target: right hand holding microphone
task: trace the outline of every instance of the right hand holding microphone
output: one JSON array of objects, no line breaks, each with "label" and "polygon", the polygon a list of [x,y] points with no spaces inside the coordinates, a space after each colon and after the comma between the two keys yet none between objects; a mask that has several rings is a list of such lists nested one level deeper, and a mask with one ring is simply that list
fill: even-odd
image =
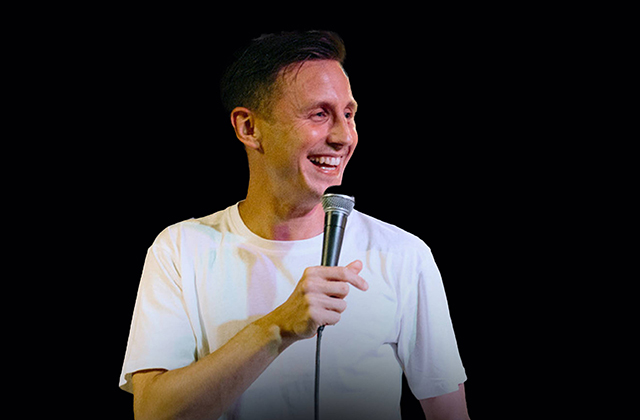
[{"label": "right hand holding microphone", "polygon": [[307,268],[290,297],[269,315],[280,328],[282,337],[294,341],[314,337],[319,327],[325,325],[334,325],[338,323],[342,312],[346,310],[347,305],[344,299],[348,293],[351,285],[365,292],[369,287],[368,283],[358,275],[363,267],[362,261],[356,260],[344,267],[336,266],[335,267],[321,266]]}]

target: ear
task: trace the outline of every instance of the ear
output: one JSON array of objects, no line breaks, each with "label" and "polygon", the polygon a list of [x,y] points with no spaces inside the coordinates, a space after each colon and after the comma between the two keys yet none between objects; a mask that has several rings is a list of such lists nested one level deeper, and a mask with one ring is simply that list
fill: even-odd
[{"label": "ear", "polygon": [[262,151],[262,146],[260,142],[260,133],[256,126],[256,116],[252,111],[247,108],[241,107],[236,107],[231,113],[231,122],[234,128],[237,138],[244,144],[246,148]]}]

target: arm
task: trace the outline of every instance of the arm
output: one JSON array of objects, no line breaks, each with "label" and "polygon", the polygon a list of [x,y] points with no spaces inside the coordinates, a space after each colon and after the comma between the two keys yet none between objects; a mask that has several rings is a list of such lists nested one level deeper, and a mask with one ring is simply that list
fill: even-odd
[{"label": "arm", "polygon": [[133,375],[134,411],[136,419],[158,419],[187,418],[191,419],[220,417],[225,409],[256,379],[287,345],[281,338],[277,326],[257,321],[242,330],[221,348],[199,361],[183,368],[169,371],[163,370],[154,370],[139,372]]},{"label": "arm", "polygon": [[362,268],[362,262],[356,261],[345,267],[316,267],[308,268],[292,294],[286,302],[272,312],[244,328],[223,346],[199,361],[183,368],[167,371],[158,369],[138,372],[133,375],[134,399],[134,412],[137,420],[155,419],[153,420],[187,418],[191,420],[217,418],[248,388],[279,354],[296,341],[314,336],[320,325],[334,325],[339,321],[340,315],[346,308],[345,298],[349,289],[349,283],[364,291],[368,286],[358,274]]},{"label": "arm", "polygon": [[464,384],[460,384],[458,391],[436,397],[419,400],[425,414],[426,420],[469,420],[469,416],[467,410]]}]

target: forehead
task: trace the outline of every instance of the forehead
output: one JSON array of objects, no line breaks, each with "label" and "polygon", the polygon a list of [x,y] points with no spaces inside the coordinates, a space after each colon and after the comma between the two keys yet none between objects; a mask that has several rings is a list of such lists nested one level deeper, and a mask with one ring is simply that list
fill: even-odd
[{"label": "forehead", "polygon": [[351,90],[349,80],[342,67],[337,61],[329,60],[314,60],[290,66],[282,71],[280,77],[280,102],[284,102],[294,106],[303,106],[311,102],[324,102],[333,103],[337,106],[344,106],[355,103]]}]

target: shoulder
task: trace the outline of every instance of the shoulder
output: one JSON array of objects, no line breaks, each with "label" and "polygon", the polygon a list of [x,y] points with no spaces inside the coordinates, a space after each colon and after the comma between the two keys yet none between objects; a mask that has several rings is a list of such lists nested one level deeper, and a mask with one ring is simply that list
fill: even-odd
[{"label": "shoulder", "polygon": [[387,223],[358,211],[354,210],[349,218],[349,223],[352,223],[352,234],[357,235],[359,242],[364,242],[369,249],[378,249],[393,253],[399,253],[404,254],[408,252],[423,254],[430,254],[430,250],[426,243],[419,237],[392,224]]},{"label": "shoulder", "polygon": [[158,234],[152,246],[173,249],[205,242],[209,247],[213,243],[219,242],[221,239],[230,229],[229,213],[231,208],[227,208],[204,217],[187,219],[171,225],[166,228]]}]

